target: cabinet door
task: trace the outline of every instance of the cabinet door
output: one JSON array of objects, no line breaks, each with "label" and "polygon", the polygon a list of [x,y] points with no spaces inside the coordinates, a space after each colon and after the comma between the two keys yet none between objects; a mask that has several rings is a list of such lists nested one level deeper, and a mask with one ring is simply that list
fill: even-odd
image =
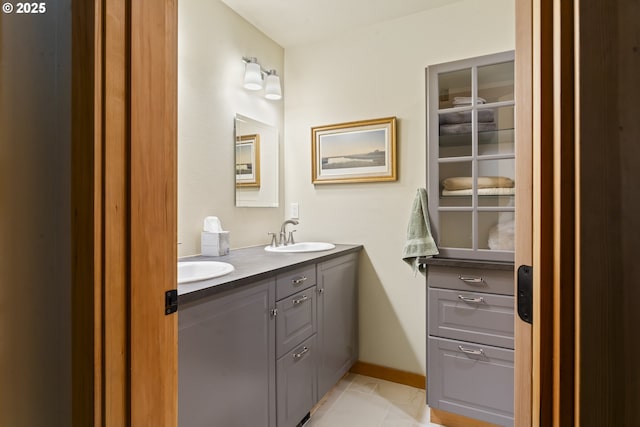
[{"label": "cabinet door", "polygon": [[357,322],[357,254],[352,254],[318,264],[318,346],[319,350],[318,373],[318,400],[331,389],[356,361],[358,353],[357,342],[358,327]]},{"label": "cabinet door", "polygon": [[295,427],[312,408],[316,401],[316,372],[315,368],[316,346],[315,334],[281,357],[277,363],[277,413],[278,427]]},{"label": "cabinet door", "polygon": [[269,280],[209,298],[179,309],[178,375],[179,391],[178,395],[179,427],[200,427],[221,426],[230,427],[261,426],[275,427],[275,321],[270,314],[275,305],[275,281]]},{"label": "cabinet door", "polygon": [[276,305],[278,312],[276,320],[276,342],[277,357],[281,357],[285,353],[316,332],[316,327],[317,323],[316,318],[316,288],[315,286],[278,301]]}]

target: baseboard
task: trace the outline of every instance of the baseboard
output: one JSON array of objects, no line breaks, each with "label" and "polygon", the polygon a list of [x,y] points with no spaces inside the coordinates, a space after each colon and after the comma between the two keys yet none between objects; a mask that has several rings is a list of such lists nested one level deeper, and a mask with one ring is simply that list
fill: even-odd
[{"label": "baseboard", "polygon": [[360,361],[358,361],[351,367],[350,372],[368,376],[414,387],[422,389],[425,389],[426,383],[426,377],[423,375],[374,364]]},{"label": "baseboard", "polygon": [[430,422],[433,423],[448,427],[499,427],[490,423],[443,411],[431,408]]}]

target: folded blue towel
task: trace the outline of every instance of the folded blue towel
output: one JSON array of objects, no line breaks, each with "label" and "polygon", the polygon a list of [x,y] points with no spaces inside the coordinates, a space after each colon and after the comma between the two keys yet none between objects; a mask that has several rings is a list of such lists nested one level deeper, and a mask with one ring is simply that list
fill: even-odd
[{"label": "folded blue towel", "polygon": [[414,272],[420,271],[422,274],[426,274],[426,265],[419,262],[419,258],[425,258],[440,254],[431,233],[428,215],[427,204],[427,193],[424,188],[420,188],[415,198],[410,215],[409,222],[407,229],[407,239],[403,250],[402,259],[414,268]]}]

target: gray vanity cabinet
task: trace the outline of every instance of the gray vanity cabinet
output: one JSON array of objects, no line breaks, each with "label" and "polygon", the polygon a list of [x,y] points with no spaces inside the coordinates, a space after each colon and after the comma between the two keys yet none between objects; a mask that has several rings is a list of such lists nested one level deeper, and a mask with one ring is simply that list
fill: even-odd
[{"label": "gray vanity cabinet", "polygon": [[232,287],[228,290],[181,304],[179,312],[178,413],[180,427],[296,427],[310,412],[319,399],[336,384],[357,359],[357,252],[295,267],[289,266],[267,272],[271,278]]},{"label": "gray vanity cabinet", "polygon": [[358,355],[357,339],[358,329],[357,290],[357,254],[350,254],[345,256],[318,264],[318,391],[317,395],[319,399],[329,391],[350,368],[357,359]]},{"label": "gray vanity cabinet", "polygon": [[275,322],[270,311],[275,307],[275,281],[270,279],[202,299],[181,307],[179,314],[179,334],[178,345],[179,353],[178,372],[179,427],[202,427],[221,426],[230,427],[259,426],[276,427],[275,334]]},{"label": "gray vanity cabinet", "polygon": [[430,265],[428,272],[428,309],[427,400],[430,407],[503,426],[514,426],[514,322],[513,265],[506,263],[482,263],[459,260],[439,260],[434,262],[451,265]]}]

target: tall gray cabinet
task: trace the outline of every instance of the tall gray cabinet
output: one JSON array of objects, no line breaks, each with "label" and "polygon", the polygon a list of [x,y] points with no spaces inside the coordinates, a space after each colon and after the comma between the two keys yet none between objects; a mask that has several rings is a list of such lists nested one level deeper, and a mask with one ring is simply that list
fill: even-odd
[{"label": "tall gray cabinet", "polygon": [[430,408],[505,426],[513,426],[514,298],[514,274],[513,270],[515,202],[514,60],[513,51],[495,54],[427,67],[428,181],[429,212],[433,234],[440,251],[439,257],[428,260],[427,295],[427,398]]},{"label": "tall gray cabinet", "polygon": [[308,416],[311,409],[339,380],[357,360],[357,253],[350,253],[322,261],[276,271],[272,278],[257,281],[192,302],[179,309],[179,427],[223,426],[228,427],[295,427]]}]

